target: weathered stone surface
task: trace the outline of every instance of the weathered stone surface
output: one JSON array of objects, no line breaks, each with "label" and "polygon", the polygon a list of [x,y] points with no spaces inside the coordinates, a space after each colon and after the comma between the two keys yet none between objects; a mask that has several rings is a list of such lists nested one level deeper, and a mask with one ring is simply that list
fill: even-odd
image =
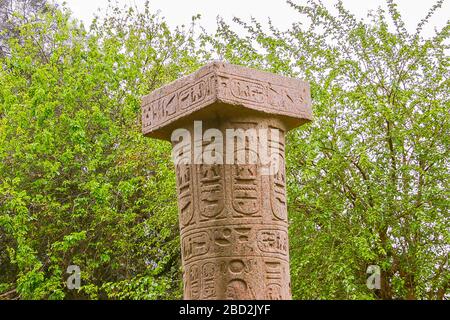
[{"label": "weathered stone surface", "polygon": [[[193,148],[180,156],[190,159],[189,163],[178,163],[175,167],[176,172],[183,271],[184,299],[291,299],[289,265],[288,226],[284,152],[285,146],[284,134],[290,129],[311,119],[311,105],[308,84],[300,80],[292,79],[219,62],[215,62],[204,67],[195,73],[161,88],[143,98],[143,132],[146,136],[169,140],[173,130],[183,128],[190,133],[190,144],[195,145],[197,141],[194,120],[202,120],[202,133],[209,129],[214,129],[225,137],[229,129],[255,130],[259,132],[277,129],[280,134],[276,142],[271,135],[263,138],[271,141],[274,152],[278,155],[279,169],[273,174],[263,174],[266,165],[259,156],[255,163],[232,164],[225,162],[228,151],[233,159],[239,150],[234,147],[229,149],[225,147],[219,157],[222,161],[210,164],[198,163],[194,161],[197,156]],[[249,138],[244,137],[242,148],[247,152],[251,151]],[[202,151],[209,147],[212,141],[207,139],[200,142]],[[230,141],[226,139],[223,144],[227,145]],[[264,137],[257,136],[258,141]]]},{"label": "weathered stone surface", "polygon": [[[284,147],[284,136],[282,133],[278,147],[278,151],[283,158],[283,164],[276,175],[262,175],[262,163],[248,164],[180,164],[176,166],[176,171],[181,237],[181,245],[184,274],[184,298],[189,299],[291,299],[290,287],[286,198],[285,189]],[[236,115],[230,119],[207,123],[207,127],[213,127],[223,132],[229,128],[259,129],[278,128],[284,132],[286,128],[279,119],[270,119],[264,116],[252,115],[241,116]],[[202,148],[208,148],[208,142],[204,142]],[[187,128],[190,132],[194,131],[192,126]],[[194,158],[193,151],[190,156]]]},{"label": "weathered stone surface", "polygon": [[282,118],[289,129],[296,127],[312,119],[309,83],[302,80],[284,77],[270,73],[221,62],[213,62],[203,67],[196,72],[164,86],[143,97],[142,102],[142,129],[145,136],[169,140],[173,129],[184,125],[188,120],[197,119],[202,119],[241,112],[243,107],[247,109],[261,112]]}]

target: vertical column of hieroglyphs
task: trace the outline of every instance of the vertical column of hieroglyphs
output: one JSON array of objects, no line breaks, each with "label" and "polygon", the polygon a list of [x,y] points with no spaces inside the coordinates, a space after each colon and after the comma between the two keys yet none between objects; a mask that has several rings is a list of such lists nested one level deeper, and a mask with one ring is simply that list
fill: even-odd
[{"label": "vertical column of hieroglyphs", "polygon": [[[288,246],[287,221],[287,209],[286,190],[284,137],[284,132],[279,128],[269,127],[269,143],[271,147],[271,152],[276,153],[277,165],[276,170],[268,176],[269,180],[271,216],[272,222],[282,223],[271,229],[260,230],[258,241],[261,251],[277,255],[281,255],[282,259],[269,259],[264,262],[266,267],[265,274],[266,298],[271,299],[285,299],[286,295],[290,296],[290,280],[289,269]],[[279,132],[276,139],[270,134],[273,132]]]}]

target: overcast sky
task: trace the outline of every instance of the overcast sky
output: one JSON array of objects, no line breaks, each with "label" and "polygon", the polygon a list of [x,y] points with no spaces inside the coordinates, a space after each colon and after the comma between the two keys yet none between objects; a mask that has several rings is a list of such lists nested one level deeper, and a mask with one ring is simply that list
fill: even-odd
[{"label": "overcast sky", "polygon": [[[293,21],[298,20],[298,14],[286,4],[285,0],[150,0],[150,6],[156,10],[160,10],[170,26],[189,24],[193,15],[201,14],[202,18],[200,23],[210,32],[214,32],[216,25],[216,18],[219,14],[229,22],[235,16],[245,19],[253,17],[262,22],[267,21],[267,17],[271,18],[275,26],[281,29],[287,29]],[[428,9],[434,4],[436,0],[396,0],[409,30],[413,31],[418,22],[424,17]],[[106,8],[109,0],[65,0],[65,1],[76,17],[89,24],[98,8]],[[363,18],[369,9],[375,9],[380,6],[385,7],[385,0],[343,0],[346,7],[359,17]],[[434,27],[443,27],[449,18],[450,8],[450,0],[447,0],[437,15],[433,18],[430,26],[424,30],[424,35],[432,35]],[[113,0],[122,5],[129,3],[141,6],[146,0]],[[331,8],[335,2],[334,0],[321,0]],[[293,0],[297,3],[306,2],[303,0]],[[61,4],[63,0],[55,0]]]}]

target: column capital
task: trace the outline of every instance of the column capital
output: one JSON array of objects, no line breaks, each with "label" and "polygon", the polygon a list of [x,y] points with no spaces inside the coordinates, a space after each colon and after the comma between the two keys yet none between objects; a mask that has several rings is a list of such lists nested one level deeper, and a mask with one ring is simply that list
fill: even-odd
[{"label": "column capital", "polygon": [[233,114],[239,113],[256,114],[260,113],[280,118],[288,130],[303,124],[312,120],[311,100],[309,84],[305,81],[222,62],[215,61],[204,66],[195,72],[159,88],[142,98],[142,131],[145,136],[166,140],[170,140],[171,133],[175,129],[181,127],[186,123],[195,120],[207,120],[213,118],[227,118]]}]

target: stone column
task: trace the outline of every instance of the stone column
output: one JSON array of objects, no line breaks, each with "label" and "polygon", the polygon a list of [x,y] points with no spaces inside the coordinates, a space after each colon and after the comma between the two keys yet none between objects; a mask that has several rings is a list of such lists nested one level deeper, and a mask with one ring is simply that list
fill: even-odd
[{"label": "stone column", "polygon": [[142,98],[142,117],[143,133],[147,136],[173,142],[177,186],[185,299],[291,299],[290,287],[286,182],[284,161],[285,135],[287,131],[312,119],[309,87],[306,82],[220,62],[214,62],[203,67],[193,74],[175,81]]}]

